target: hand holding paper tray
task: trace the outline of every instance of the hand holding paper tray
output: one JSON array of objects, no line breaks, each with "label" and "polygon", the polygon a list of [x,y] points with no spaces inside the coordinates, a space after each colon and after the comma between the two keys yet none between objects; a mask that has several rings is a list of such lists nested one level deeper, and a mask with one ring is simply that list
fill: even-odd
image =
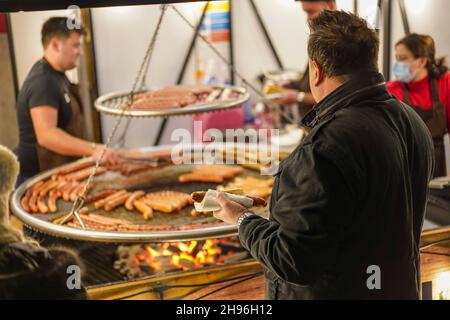
[{"label": "hand holding paper tray", "polygon": [[[191,194],[191,198],[194,200],[194,204],[195,208],[198,212],[208,212],[221,210],[221,206],[219,204],[216,199],[218,191],[209,189],[207,192],[195,192]],[[265,200],[261,198],[243,195],[233,194],[228,192],[224,192],[224,196],[231,201],[236,202],[247,208],[250,208],[254,206],[264,206],[267,204]]]}]

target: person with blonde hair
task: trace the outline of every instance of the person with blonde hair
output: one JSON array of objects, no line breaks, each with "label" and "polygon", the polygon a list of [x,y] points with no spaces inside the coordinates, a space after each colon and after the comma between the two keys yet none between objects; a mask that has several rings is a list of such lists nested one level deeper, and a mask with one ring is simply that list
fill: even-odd
[{"label": "person with blonde hair", "polygon": [[22,234],[17,230],[11,226],[9,218],[9,197],[14,188],[19,171],[19,164],[13,154],[5,146],[0,145],[0,245],[1,245],[13,242],[19,242],[24,240]]},{"label": "person with blonde hair", "polygon": [[68,275],[67,271],[69,266],[76,265],[82,269],[81,263],[76,253],[61,247],[47,249],[39,246],[36,242],[26,239],[21,232],[12,226],[9,217],[9,199],[15,185],[19,172],[19,165],[16,156],[8,149],[0,144],[0,299],[86,299],[87,295],[83,287],[72,289],[67,284]]}]

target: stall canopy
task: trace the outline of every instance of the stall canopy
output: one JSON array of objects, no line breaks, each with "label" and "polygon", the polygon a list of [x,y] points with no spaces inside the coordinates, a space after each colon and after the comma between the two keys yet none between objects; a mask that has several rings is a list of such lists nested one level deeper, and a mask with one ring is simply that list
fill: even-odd
[{"label": "stall canopy", "polygon": [[45,10],[50,10],[65,9],[71,6],[77,6],[81,8],[106,7],[111,6],[122,6],[137,5],[152,4],[171,3],[192,2],[196,2],[200,0],[188,0],[190,1],[182,0],[43,0],[39,1],[33,0],[0,0],[0,12],[34,11]]}]

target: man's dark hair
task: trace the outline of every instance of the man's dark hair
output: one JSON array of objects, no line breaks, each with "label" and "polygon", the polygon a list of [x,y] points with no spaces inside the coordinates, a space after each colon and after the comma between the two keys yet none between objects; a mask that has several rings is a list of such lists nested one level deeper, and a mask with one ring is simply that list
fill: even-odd
[{"label": "man's dark hair", "polygon": [[80,26],[79,28],[75,27],[73,28],[69,28],[70,24],[69,25],[67,20],[71,18],[63,17],[51,17],[44,23],[41,32],[41,39],[43,47],[46,48],[53,37],[57,37],[61,39],[66,39],[70,37],[71,33],[75,32],[81,34],[79,35],[84,35],[85,33],[84,29]]},{"label": "man's dark hair", "polygon": [[325,74],[329,77],[337,77],[345,75],[350,75],[364,71],[378,71],[378,58],[379,42],[378,35],[368,27],[367,21],[353,14],[342,11],[325,11],[309,22],[310,34],[308,44],[308,54],[310,59],[316,61],[323,69]]}]

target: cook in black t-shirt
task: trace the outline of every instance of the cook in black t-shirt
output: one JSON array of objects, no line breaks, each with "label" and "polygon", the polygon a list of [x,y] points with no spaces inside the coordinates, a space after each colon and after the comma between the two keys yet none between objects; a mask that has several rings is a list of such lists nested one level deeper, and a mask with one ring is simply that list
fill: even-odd
[{"label": "cook in black t-shirt", "polygon": [[103,166],[116,166],[119,160],[118,156],[114,151],[102,145],[86,140],[85,122],[82,105],[77,86],[70,83],[64,72],[76,68],[82,55],[82,38],[84,31],[81,27],[73,28],[68,25],[67,17],[51,17],[43,24],[41,32],[41,40],[43,47],[43,58],[34,64],[27,77],[19,94],[17,102],[17,113],[20,137],[19,145],[16,150],[21,166],[21,172],[18,180],[19,184],[26,179],[42,171],[49,170],[73,161],[78,158],[88,156],[100,161]]},{"label": "cook in black t-shirt", "polygon": [[24,180],[38,173],[39,173],[39,162],[36,147],[37,141],[30,112],[32,108],[40,106],[50,106],[58,110],[57,128],[64,128],[71,119],[72,113],[69,95],[64,91],[63,82],[70,83],[64,73],[56,71],[47,63],[43,59],[35,63],[27,76],[19,93],[17,101],[17,115],[19,127],[20,142],[16,151],[21,167],[21,173],[20,180]]}]

